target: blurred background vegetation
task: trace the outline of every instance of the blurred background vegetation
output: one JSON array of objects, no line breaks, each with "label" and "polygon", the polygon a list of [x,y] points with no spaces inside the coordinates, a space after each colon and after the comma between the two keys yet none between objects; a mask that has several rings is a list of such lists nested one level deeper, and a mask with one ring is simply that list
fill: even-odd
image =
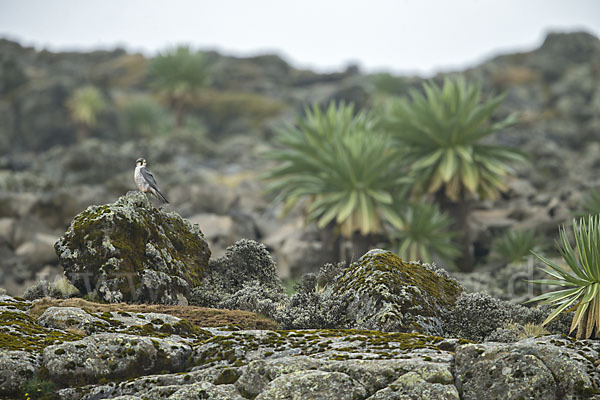
[{"label": "blurred background vegetation", "polygon": [[134,187],[131,175],[136,157],[144,156],[173,203],[172,208],[202,227],[216,256],[241,236],[264,241],[276,257],[282,277],[293,279],[305,272],[315,272],[324,262],[353,261],[373,246],[391,249],[406,259],[437,263],[460,276],[475,270],[479,277],[464,282],[491,288],[502,272],[522,263],[532,250],[556,256],[551,247],[560,223],[568,223],[574,215],[599,214],[600,155],[600,41],[590,33],[550,34],[539,49],[526,53],[500,55],[467,70],[437,75],[429,79],[383,73],[366,74],[353,65],[340,72],[321,73],[293,67],[276,54],[239,58],[185,46],[170,47],[151,58],[121,50],[61,53],[39,51],[8,40],[0,40],[0,250],[5,259],[0,284],[15,292],[41,272],[58,272],[51,244],[86,205],[110,202]]}]

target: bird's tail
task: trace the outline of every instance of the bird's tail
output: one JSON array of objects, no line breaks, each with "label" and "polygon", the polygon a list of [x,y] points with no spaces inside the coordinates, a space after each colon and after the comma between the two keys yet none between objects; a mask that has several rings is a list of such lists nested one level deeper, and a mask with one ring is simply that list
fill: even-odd
[{"label": "bird's tail", "polygon": [[164,203],[169,203],[165,196],[157,189],[155,189],[154,188],[153,193],[158,199]]}]

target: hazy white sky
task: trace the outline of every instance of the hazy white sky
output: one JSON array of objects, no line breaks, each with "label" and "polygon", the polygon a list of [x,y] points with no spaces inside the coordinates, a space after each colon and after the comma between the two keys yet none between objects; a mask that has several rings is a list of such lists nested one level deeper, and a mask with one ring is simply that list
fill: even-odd
[{"label": "hazy white sky", "polygon": [[600,0],[372,0],[364,1],[342,0],[200,0],[196,1],[176,0],[165,1],[151,0],[0,0],[0,37],[16,39],[26,44],[50,50],[108,48],[120,45],[132,50],[150,54],[176,44],[187,43],[198,49],[215,49],[231,55],[248,55],[275,51],[296,66],[328,70],[340,69],[350,63],[356,63],[366,70],[390,70],[395,72],[429,74],[437,71],[473,65],[495,54],[518,50],[528,50],[540,45],[548,30],[570,31],[584,29],[600,37]]}]

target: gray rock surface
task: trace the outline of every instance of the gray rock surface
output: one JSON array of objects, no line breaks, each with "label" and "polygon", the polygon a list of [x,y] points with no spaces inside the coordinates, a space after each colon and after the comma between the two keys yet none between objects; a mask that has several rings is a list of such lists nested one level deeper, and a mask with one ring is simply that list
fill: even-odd
[{"label": "gray rock surface", "polygon": [[56,243],[55,247],[66,276],[84,294],[90,294],[108,302],[117,302],[121,301],[172,304],[178,304],[191,288],[199,284],[208,266],[210,251],[200,229],[174,213],[166,213],[153,207],[142,192],[130,192],[115,203],[101,206],[90,206],[76,217],[63,237]]},{"label": "gray rock surface", "polygon": [[576,399],[591,398],[592,394],[597,394],[598,373],[595,369],[593,362],[598,350],[596,344],[593,349],[582,342],[577,342],[557,336],[537,339],[528,339],[512,344],[487,343],[481,344],[470,344],[459,347],[456,352],[455,367],[456,384],[461,392],[461,398],[466,400],[475,399],[519,399],[523,398],[536,399]]},{"label": "gray rock surface", "polygon": [[183,370],[186,365],[186,361],[192,351],[191,347],[180,340],[165,338],[153,338],[115,333],[101,333],[91,335],[78,341],[49,346],[44,349],[42,357],[42,366],[46,368],[50,377],[58,382],[77,384],[97,382],[102,378],[117,378],[132,377],[164,371],[174,372]]},{"label": "gray rock surface", "polygon": [[56,387],[59,398],[72,400],[127,399],[167,399],[204,398],[208,399],[339,398],[380,400],[395,399],[503,399],[507,398],[560,399],[600,399],[600,374],[596,365],[600,355],[600,344],[594,340],[579,341],[558,335],[526,339],[511,343],[471,343],[462,339],[447,339],[415,333],[331,329],[276,331],[194,327],[177,317],[153,312],[91,312],[75,307],[49,307],[35,320],[29,314],[37,304],[0,295],[0,390],[3,396],[16,397],[25,386],[35,382]]},{"label": "gray rock surface", "polygon": [[353,292],[353,298],[347,308],[347,316],[352,322],[351,326],[359,328],[386,331],[419,332],[436,335],[443,335],[441,316],[452,308],[463,288],[443,270],[430,266],[417,263],[406,263],[390,251],[376,249],[370,251],[348,267],[341,276],[333,284],[333,294],[342,294]]},{"label": "gray rock surface", "polygon": [[338,372],[328,372],[316,370],[306,370],[302,371],[294,372],[275,379],[267,385],[265,389],[256,398],[257,400],[278,399],[292,399],[296,400],[305,399],[327,399],[354,400],[364,398],[366,394],[365,389],[357,382],[345,374]]},{"label": "gray rock surface", "polygon": [[25,351],[12,351],[0,350],[0,395],[9,395],[18,391],[26,381],[34,377],[38,372],[40,365],[40,361],[38,355],[29,353]]}]

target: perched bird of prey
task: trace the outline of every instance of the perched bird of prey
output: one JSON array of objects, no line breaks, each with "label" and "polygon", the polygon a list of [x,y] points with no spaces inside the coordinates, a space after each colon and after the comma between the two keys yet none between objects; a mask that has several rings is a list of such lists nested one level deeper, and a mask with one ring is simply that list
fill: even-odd
[{"label": "perched bird of prey", "polygon": [[134,175],[134,179],[136,184],[140,191],[147,193],[151,193],[164,203],[169,203],[165,196],[161,193],[153,176],[149,169],[146,167],[147,163],[144,158],[138,158],[136,161],[136,165]]}]

